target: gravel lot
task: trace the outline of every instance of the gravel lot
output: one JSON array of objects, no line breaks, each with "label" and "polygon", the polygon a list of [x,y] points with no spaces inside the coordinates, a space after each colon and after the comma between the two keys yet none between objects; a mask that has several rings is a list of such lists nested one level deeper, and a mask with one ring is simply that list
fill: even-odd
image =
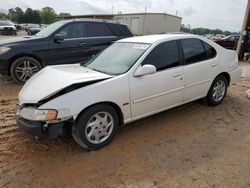
[{"label": "gravel lot", "polygon": [[112,143],[101,150],[90,152],[85,152],[70,138],[65,138],[41,142],[22,132],[16,125],[14,115],[14,108],[19,90],[22,86],[14,84],[9,77],[0,75],[0,187],[119,187],[123,188],[150,187],[196,187],[227,188],[250,187],[250,100],[246,96],[246,92],[250,87],[250,66],[243,63],[245,77],[237,84],[230,87],[227,97],[222,105],[215,107],[209,107],[201,101],[197,101],[138,121],[120,129],[118,134]]}]

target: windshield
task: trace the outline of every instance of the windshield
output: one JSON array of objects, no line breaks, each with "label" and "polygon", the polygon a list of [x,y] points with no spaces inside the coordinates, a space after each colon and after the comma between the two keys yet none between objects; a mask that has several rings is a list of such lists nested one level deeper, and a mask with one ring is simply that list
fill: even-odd
[{"label": "windshield", "polygon": [[88,62],[85,66],[91,69],[108,74],[115,75],[123,74],[129,70],[143,53],[147,50],[150,45],[149,44],[133,43],[119,43],[119,42],[112,45],[97,56],[93,59]]},{"label": "windshield", "polygon": [[13,26],[13,24],[8,22],[0,22],[0,26]]},{"label": "windshield", "polygon": [[39,28],[41,26],[37,24],[29,24],[28,26],[31,28]]},{"label": "windshield", "polygon": [[37,32],[36,36],[43,37],[47,37],[52,34],[52,33],[58,29],[63,25],[66,23],[64,22],[59,22],[61,21],[57,22],[56,22],[50,25],[42,30],[38,33]]}]

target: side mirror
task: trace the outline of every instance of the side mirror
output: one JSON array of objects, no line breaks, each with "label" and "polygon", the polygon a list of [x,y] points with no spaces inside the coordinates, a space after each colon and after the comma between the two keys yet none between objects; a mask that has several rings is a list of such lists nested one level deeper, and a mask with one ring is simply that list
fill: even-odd
[{"label": "side mirror", "polygon": [[60,43],[61,42],[64,40],[64,36],[61,34],[55,34],[53,40],[54,38],[54,42]]},{"label": "side mirror", "polygon": [[154,65],[146,64],[145,65],[138,67],[138,68],[135,72],[134,76],[137,77],[143,76],[146,75],[154,74],[156,71],[156,67]]}]

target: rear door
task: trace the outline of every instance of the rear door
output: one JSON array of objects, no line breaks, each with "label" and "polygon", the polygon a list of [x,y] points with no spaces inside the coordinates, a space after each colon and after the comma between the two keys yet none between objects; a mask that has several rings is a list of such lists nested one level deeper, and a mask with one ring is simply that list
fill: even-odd
[{"label": "rear door", "polygon": [[70,23],[66,25],[60,30],[55,34],[60,34],[64,36],[64,40],[60,42],[55,42],[52,36],[52,38],[49,42],[49,60],[48,64],[50,65],[61,64],[66,64],[77,63],[85,60],[89,53],[89,50],[90,46],[86,37],[86,24],[83,22],[76,22],[74,23]]},{"label": "rear door", "polygon": [[101,51],[106,48],[110,45],[117,40],[117,36],[115,36],[111,29],[108,25],[107,23],[91,22],[86,22],[87,33],[86,34],[88,42],[90,48],[89,49],[88,57],[95,55]]},{"label": "rear door", "polygon": [[214,48],[208,44],[198,39],[184,39],[180,41],[181,45],[183,49],[184,62],[185,62],[183,69],[184,85],[185,86],[184,99],[186,101],[190,101],[206,96],[212,82],[213,76],[214,78],[214,73],[218,67],[217,62],[219,61],[216,57],[216,52]]}]

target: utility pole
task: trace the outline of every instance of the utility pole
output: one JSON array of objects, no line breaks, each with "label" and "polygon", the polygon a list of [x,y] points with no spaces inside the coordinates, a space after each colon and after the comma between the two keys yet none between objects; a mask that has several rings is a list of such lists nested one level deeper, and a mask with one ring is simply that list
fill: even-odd
[{"label": "utility pole", "polygon": [[243,34],[246,33],[244,32],[248,30],[248,27],[250,27],[250,25],[248,25],[250,22],[250,0],[248,0],[247,6],[246,9],[245,16],[241,32],[240,38],[238,42],[237,49],[237,53],[239,54],[241,50],[242,46]]}]

